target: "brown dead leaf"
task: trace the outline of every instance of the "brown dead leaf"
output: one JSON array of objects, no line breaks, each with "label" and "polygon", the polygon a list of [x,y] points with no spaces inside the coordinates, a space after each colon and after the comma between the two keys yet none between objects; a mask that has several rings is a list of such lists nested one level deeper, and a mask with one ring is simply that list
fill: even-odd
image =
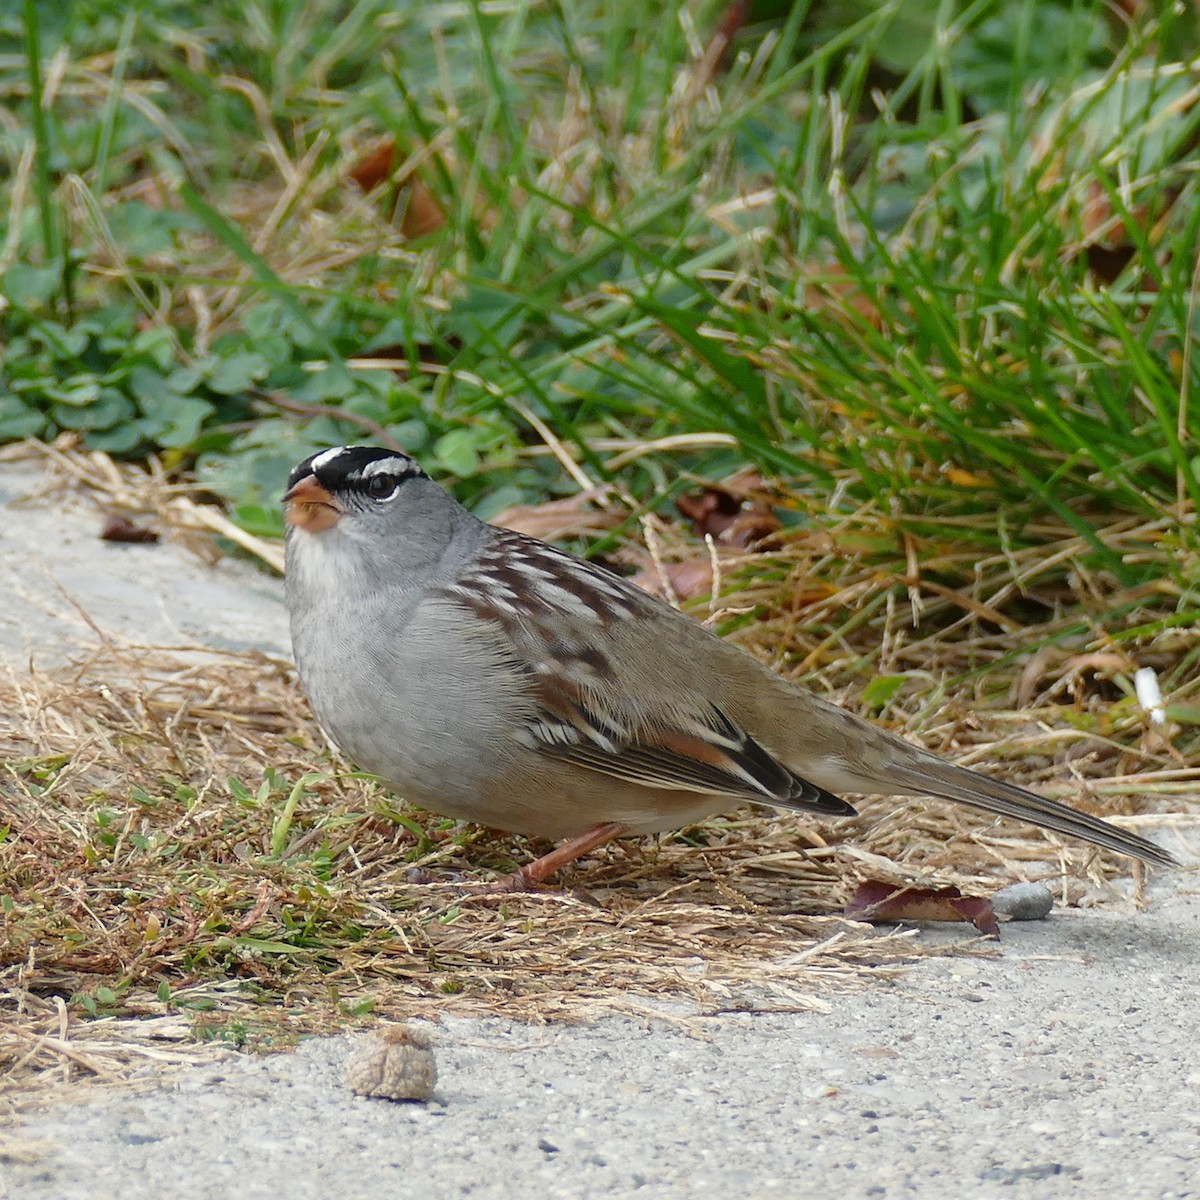
[{"label": "brown dead leaf", "polygon": [[413,177],[408,185],[407,196],[401,198],[402,210],[398,214],[398,223],[404,236],[415,239],[437,231],[445,224],[446,218],[433,193],[421,180]]},{"label": "brown dead leaf", "polygon": [[705,61],[710,66],[710,74],[727,69],[732,57],[730,53],[731,46],[734,39],[750,17],[751,7],[750,0],[732,0],[720,17],[704,57]]},{"label": "brown dead leaf", "polygon": [[119,514],[112,514],[106,519],[100,534],[101,540],[121,543],[150,544],[159,542],[159,533],[137,524],[129,518]]},{"label": "brown dead leaf", "polygon": [[507,508],[490,520],[492,524],[547,541],[554,541],[578,537],[598,537],[619,525],[625,518],[626,512],[620,507],[603,508],[599,506],[611,493],[612,488],[598,488],[580,492],[571,496],[537,505],[520,505]]},{"label": "brown dead leaf", "polygon": [[686,601],[710,595],[712,591],[713,577],[711,557],[706,556],[702,558],[694,558],[671,564],[666,570],[674,591],[679,600]]},{"label": "brown dead leaf", "polygon": [[[1088,266],[1094,276],[1103,284],[1112,284],[1136,255],[1137,247],[1129,228],[1130,221],[1140,230],[1143,237],[1152,232],[1154,217],[1147,205],[1136,205],[1129,211],[1128,218],[1117,216],[1109,194],[1098,181],[1092,180],[1088,187],[1088,195],[1079,217]],[[1152,275],[1143,281],[1150,291],[1157,287]]]},{"label": "brown dead leaf", "polygon": [[718,545],[739,549],[768,549],[768,541],[781,527],[780,521],[762,499],[740,497],[723,487],[709,486],[698,492],[681,494],[676,501],[677,509],[692,523],[692,532],[698,537],[711,536]]},{"label": "brown dead leaf", "polygon": [[372,149],[363,155],[348,171],[348,175],[360,188],[364,193],[369,193],[382,184],[390,180],[395,162],[395,140],[390,138],[379,143]]},{"label": "brown dead leaf", "polygon": [[981,897],[964,896],[957,887],[931,888],[905,887],[881,880],[866,880],[859,884],[854,894],[844,907],[844,915],[852,919],[876,923],[888,923],[904,920],[943,922],[970,922],[984,935],[999,938],[999,927],[989,899]]},{"label": "brown dead leaf", "polygon": [[673,560],[656,560],[650,553],[633,546],[621,548],[620,557],[623,565],[632,569],[628,579],[641,589],[670,603],[708,597],[712,590],[712,560],[708,554]]},{"label": "brown dead leaf", "polygon": [[406,238],[415,239],[437,231],[446,223],[445,215],[430,189],[413,170],[396,173],[397,151],[395,140],[389,138],[379,143],[359,159],[347,174],[365,193],[371,193],[385,184],[392,184],[383,193],[392,220]]},{"label": "brown dead leaf", "polygon": [[[1109,194],[1098,181],[1092,180],[1088,185],[1088,195],[1080,215],[1082,232],[1086,241],[1112,249],[1127,247],[1132,251],[1130,233],[1125,217],[1117,217]],[[1129,215],[1137,226],[1144,229],[1149,222],[1149,209],[1144,205],[1137,205],[1130,210]]]},{"label": "brown dead leaf", "polygon": [[[712,591],[712,564],[710,558],[694,558],[668,563],[655,563],[649,554],[627,551],[621,556],[638,567],[629,580],[643,590],[670,603],[687,601],[709,596]],[[663,578],[664,571],[666,576],[665,585]]]}]

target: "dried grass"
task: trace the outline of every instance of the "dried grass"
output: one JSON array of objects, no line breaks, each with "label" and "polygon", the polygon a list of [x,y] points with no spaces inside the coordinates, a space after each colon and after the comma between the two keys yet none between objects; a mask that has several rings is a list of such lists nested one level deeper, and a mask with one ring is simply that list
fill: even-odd
[{"label": "dried grass", "polygon": [[[864,986],[924,952],[910,937],[847,922],[836,915],[851,887],[867,876],[991,889],[999,878],[1049,878],[1066,903],[1093,902],[1125,864],[1046,834],[938,804],[866,803],[862,819],[830,824],[739,812],[678,835],[606,848],[565,873],[562,890],[502,897],[473,892],[469,884],[544,847],[399,809],[379,785],[341,769],[313,726],[288,664],[262,656],[106,644],[67,668],[0,675],[0,797],[8,830],[0,845],[4,938],[0,953],[0,1105],[13,1109],[68,1082],[134,1080],[148,1065],[188,1063],[227,1043],[264,1047],[380,1014],[499,1013],[531,1020],[582,1019],[613,1010],[660,1013],[672,997],[706,1013],[744,1007],[821,1008],[830,990]],[[891,672],[909,677],[881,719],[966,762],[997,764],[1010,777],[1134,825],[1186,824],[1188,817],[1138,812],[1152,794],[1160,807],[1183,812],[1196,792],[1200,755],[1188,728],[1155,727],[1119,686],[1124,666],[1155,664],[1181,697],[1200,634],[1168,623],[1131,643],[1085,634],[1078,652],[1017,653],[1120,598],[1111,582],[1044,567],[1048,555],[972,563],[967,588],[940,583],[965,571],[950,547],[930,582],[912,574],[903,580],[921,623],[863,545],[888,533],[885,522],[867,512],[835,529],[788,537],[772,555],[722,559],[721,579],[738,581],[713,607],[717,621],[752,606],[758,616],[731,633],[747,648],[831,695],[858,695],[865,677]],[[154,511],[163,527],[193,537],[171,484],[60,447],[50,455],[63,479],[85,482],[117,507]],[[672,529],[659,529],[658,559],[710,553]],[[1149,553],[1156,531],[1132,524],[1111,531],[1113,544]],[[1172,596],[1147,596],[1131,609],[1138,622],[1170,617]],[[1051,619],[1030,627],[1031,597]],[[1062,535],[1060,562],[1070,562],[1071,537]],[[1021,691],[1021,710],[1002,706]]]},{"label": "dried grass", "polygon": [[[11,1087],[27,1088],[38,1071],[123,1075],[143,1061],[145,1031],[133,1021],[128,1055],[114,1053],[113,1023],[84,1023],[43,1038],[86,995],[101,1010],[132,1018],[185,1013],[198,1035],[268,1046],[298,1031],[338,1027],[367,1005],[373,1013],[497,1012],[539,1019],[643,1008],[647,995],[689,996],[703,1011],[739,1005],[758,992],[793,1007],[820,1006],[815,994],[911,957],[909,942],[815,913],[837,911],[843,885],[835,851],[798,849],[803,840],[763,820],[717,822],[694,840],[618,847],[594,856],[568,875],[570,890],[502,897],[472,893],[469,882],[488,870],[510,870],[521,841],[415,814],[395,824],[391,800],[372,781],[333,771],[303,714],[303,702],[286,667],[264,657],[108,647],[70,668],[32,677],[9,672],[0,682],[5,777],[1,785],[12,825],[0,853],[7,897],[2,975],[8,1017],[0,1043]],[[293,789],[304,782],[287,825],[279,823]],[[273,782],[256,794],[268,770]]]}]

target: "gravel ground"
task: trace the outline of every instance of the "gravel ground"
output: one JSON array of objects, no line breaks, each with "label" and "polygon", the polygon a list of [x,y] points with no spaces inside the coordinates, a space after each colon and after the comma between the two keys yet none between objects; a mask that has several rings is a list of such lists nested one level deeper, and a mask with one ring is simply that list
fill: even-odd
[{"label": "gravel ground", "polygon": [[[344,1085],[345,1036],[308,1041],[292,1054],[263,1058],[236,1057],[127,1092],[92,1093],[29,1117],[7,1136],[24,1140],[26,1154],[0,1152],[0,1196],[32,1200],[266,1197],[312,1198],[507,1197],[526,1190],[547,1198],[696,1196],[721,1189],[734,1196],[939,1198],[1200,1197],[1200,1050],[1194,1000],[1200,992],[1200,895],[1193,872],[1157,876],[1144,912],[1127,901],[1008,927],[996,956],[925,959],[899,980],[830,998],[828,1014],[767,1012],[701,1018],[680,1005],[649,1019],[609,1018],[586,1025],[525,1026],[499,1019],[449,1019],[431,1028],[440,1076],[433,1100],[423,1105],[357,1098]],[[96,637],[64,591],[102,628],[168,644],[287,645],[278,585],[247,567],[207,568],[173,547],[113,546],[98,542],[96,513],[80,502],[0,508],[0,578],[10,602],[0,614],[0,653],[16,664],[51,661]],[[0,505],[26,493],[37,479],[24,469],[0,464]]]}]

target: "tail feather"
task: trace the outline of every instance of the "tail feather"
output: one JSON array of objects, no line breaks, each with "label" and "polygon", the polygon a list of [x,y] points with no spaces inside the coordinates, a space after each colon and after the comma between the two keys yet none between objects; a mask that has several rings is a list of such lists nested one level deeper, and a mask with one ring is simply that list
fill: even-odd
[{"label": "tail feather", "polygon": [[961,803],[978,809],[1028,822],[1147,862],[1174,866],[1178,862],[1170,853],[1148,840],[1097,817],[1043,797],[1019,787],[933,757],[922,756],[917,763],[891,763],[886,780],[879,780],[879,786],[916,794],[924,794]]}]

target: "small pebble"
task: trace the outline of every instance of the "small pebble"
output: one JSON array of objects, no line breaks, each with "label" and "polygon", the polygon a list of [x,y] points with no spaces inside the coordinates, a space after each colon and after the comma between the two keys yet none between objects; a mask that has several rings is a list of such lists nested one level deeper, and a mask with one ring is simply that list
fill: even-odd
[{"label": "small pebble", "polygon": [[1017,883],[997,891],[991,898],[992,907],[997,914],[1004,915],[1015,921],[1045,920],[1053,908],[1053,897],[1049,890],[1039,883]]},{"label": "small pebble", "polygon": [[349,1088],[357,1095],[398,1100],[426,1101],[430,1098],[437,1081],[437,1070],[430,1039],[424,1032],[404,1025],[389,1025],[383,1029],[364,1035],[346,1060],[346,1078]]}]

